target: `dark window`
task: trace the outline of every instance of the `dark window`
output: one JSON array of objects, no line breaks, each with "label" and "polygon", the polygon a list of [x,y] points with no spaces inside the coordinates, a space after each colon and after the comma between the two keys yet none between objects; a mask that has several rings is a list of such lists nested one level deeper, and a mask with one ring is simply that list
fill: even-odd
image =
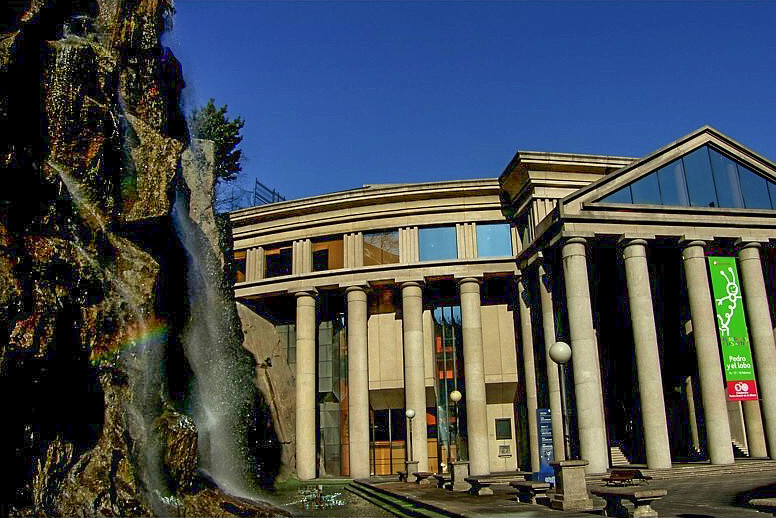
[{"label": "dark window", "polygon": [[329,258],[329,250],[325,249],[313,251],[313,271],[323,271],[328,270]]},{"label": "dark window", "polygon": [[661,193],[662,205],[689,206],[689,199],[682,162],[681,159],[670,163],[657,171],[658,180]]},{"label": "dark window", "polygon": [[651,174],[642,178],[631,184],[631,191],[634,204],[646,204],[661,205],[660,190],[658,184],[657,175]]},{"label": "dark window", "polygon": [[266,278],[286,275],[290,275],[292,272],[292,247],[282,248],[270,249],[265,251],[266,267]]},{"label": "dark window", "polygon": [[313,267],[313,271],[321,271],[339,269],[344,268],[344,250],[342,238],[317,241],[312,243]]},{"label": "dark window", "polygon": [[691,206],[708,207],[719,207],[711,170],[711,165],[709,157],[708,148],[704,146],[682,157],[689,194],[689,198]]},{"label": "dark window", "polygon": [[236,275],[235,282],[245,282],[246,278],[246,251],[239,251],[235,252],[234,256]]},{"label": "dark window", "polygon": [[742,193],[746,208],[755,209],[772,209],[771,200],[769,194],[768,183],[766,179],[743,166],[739,164],[738,169]]},{"label": "dark window", "polygon": [[512,420],[508,418],[503,419],[496,419],[495,424],[496,440],[508,440],[512,439]]}]

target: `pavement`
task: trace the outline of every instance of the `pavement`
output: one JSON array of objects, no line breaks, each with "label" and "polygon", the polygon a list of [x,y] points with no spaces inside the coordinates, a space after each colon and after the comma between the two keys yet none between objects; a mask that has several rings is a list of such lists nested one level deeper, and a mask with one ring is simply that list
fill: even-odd
[{"label": "pavement", "polygon": [[[652,505],[661,517],[698,518],[762,518],[771,515],[754,510],[746,505],[751,498],[776,498],[776,470],[770,469],[761,472],[737,473],[708,473],[701,471],[667,479],[653,480],[643,488],[668,490],[667,496]],[[543,506],[516,502],[512,489],[505,486],[492,486],[495,494],[491,496],[475,496],[464,493],[456,493],[431,486],[423,487],[416,484],[375,478],[358,481],[374,490],[386,493],[441,515],[460,518],[511,518],[548,517],[589,518],[601,513],[556,511]]]}]

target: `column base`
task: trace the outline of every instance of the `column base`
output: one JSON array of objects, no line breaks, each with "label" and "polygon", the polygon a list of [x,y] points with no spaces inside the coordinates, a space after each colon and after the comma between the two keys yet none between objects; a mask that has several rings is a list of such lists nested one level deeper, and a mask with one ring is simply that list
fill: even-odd
[{"label": "column base", "polygon": [[589,496],[587,490],[584,467],[589,464],[587,460],[565,460],[552,463],[555,473],[556,489],[555,494],[550,503],[551,508],[560,510],[583,511],[594,510],[593,502]]},{"label": "column base", "polygon": [[461,492],[469,491],[471,489],[471,485],[465,481],[465,478],[469,477],[469,461],[453,461],[450,466],[451,476],[451,487],[452,491]]}]

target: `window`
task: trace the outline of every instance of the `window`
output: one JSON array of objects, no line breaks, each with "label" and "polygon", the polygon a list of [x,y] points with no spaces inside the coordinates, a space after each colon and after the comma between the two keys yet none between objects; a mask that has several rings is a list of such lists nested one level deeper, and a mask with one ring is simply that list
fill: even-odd
[{"label": "window", "polygon": [[491,224],[476,224],[476,230],[478,257],[501,257],[512,256],[512,244],[510,228],[508,224],[504,223],[495,223]]},{"label": "window", "polygon": [[449,226],[437,227],[423,228],[419,229],[419,261],[425,261],[451,259],[457,259],[457,244],[456,231],[455,227]]},{"label": "window", "polygon": [[509,417],[504,419],[496,419],[495,424],[496,440],[508,440],[512,439],[512,421]]},{"label": "window", "polygon": [[706,145],[698,148],[665,166],[606,196],[598,201],[608,203],[625,203],[680,206],[764,209],[776,209],[776,183],[752,170],[710,146]]},{"label": "window", "polygon": [[266,267],[265,274],[267,278],[292,274],[292,247],[277,247],[279,248],[267,249],[265,251],[265,255]]},{"label": "window", "polygon": [[323,271],[327,270],[340,269],[344,267],[344,258],[343,239],[341,238],[323,240],[312,243],[312,267],[313,271]]},{"label": "window", "polygon": [[399,232],[396,230],[363,234],[363,264],[366,266],[372,265],[391,264],[399,262]]},{"label": "window", "polygon": [[245,250],[241,251],[234,252],[234,257],[236,278],[236,282],[245,282],[246,278],[246,258],[247,254]]}]

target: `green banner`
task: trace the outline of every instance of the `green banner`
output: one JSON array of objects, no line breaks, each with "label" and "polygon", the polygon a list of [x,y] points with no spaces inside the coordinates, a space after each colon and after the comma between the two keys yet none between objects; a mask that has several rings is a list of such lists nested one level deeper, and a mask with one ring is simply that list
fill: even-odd
[{"label": "green banner", "polygon": [[746,400],[757,399],[757,394],[750,342],[736,260],[734,257],[709,256],[708,260],[712,285],[714,304],[717,320],[717,328],[721,346],[729,400]]}]

